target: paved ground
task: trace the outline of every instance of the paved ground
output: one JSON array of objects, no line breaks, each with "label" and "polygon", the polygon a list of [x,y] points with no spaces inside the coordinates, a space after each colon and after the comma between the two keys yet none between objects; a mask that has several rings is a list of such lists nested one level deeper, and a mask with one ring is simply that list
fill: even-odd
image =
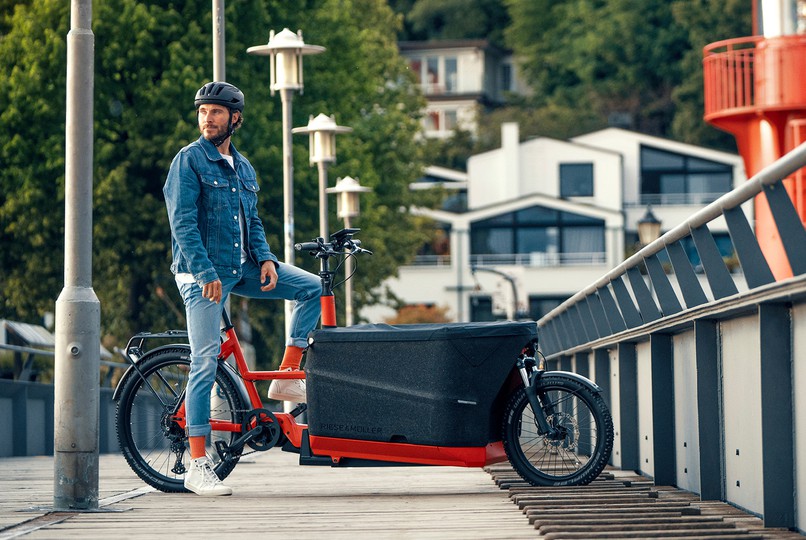
[{"label": "paved ground", "polygon": [[306,539],[411,538],[447,538],[480,539],[534,538],[538,535],[524,514],[483,470],[442,467],[406,467],[334,469],[327,467],[299,467],[296,455],[274,450],[245,457],[226,481],[236,491],[232,497],[212,498],[161,493],[151,490],[138,479],[119,455],[101,455],[99,505],[103,512],[64,514],[46,512],[53,502],[53,461],[51,457],[0,458],[0,538],[50,539],[175,538],[188,534],[190,538],[253,538],[257,537]]},{"label": "paved ground", "polygon": [[255,538],[332,539],[496,539],[539,538],[547,540],[676,538],[680,540],[791,540],[803,537],[793,531],[765,528],[761,520],[720,501],[701,501],[697,495],[668,486],[655,486],[651,480],[629,471],[608,470],[589,486],[570,488],[538,488],[525,484],[506,463],[485,470],[442,467],[332,468],[298,466],[296,455],[274,450],[245,457],[226,481],[236,490],[232,497],[211,498],[157,492],[142,483],[119,455],[101,455],[99,511],[90,513],[49,512],[53,502],[53,459],[49,457],[0,458],[0,539],[122,539],[127,540],[187,537],[191,539]]}]

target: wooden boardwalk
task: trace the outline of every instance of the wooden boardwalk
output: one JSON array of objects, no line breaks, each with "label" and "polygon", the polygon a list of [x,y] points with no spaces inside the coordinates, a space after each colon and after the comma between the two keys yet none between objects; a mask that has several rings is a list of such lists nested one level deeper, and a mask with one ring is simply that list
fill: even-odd
[{"label": "wooden boardwalk", "polygon": [[203,498],[192,495],[164,494],[142,484],[119,455],[101,455],[99,511],[88,513],[51,513],[53,464],[51,457],[0,458],[0,539],[88,539],[220,538],[371,539],[507,539],[524,538],[569,539],[625,538],[780,539],[803,538],[794,532],[763,528],[760,520],[723,503],[703,502],[690,493],[657,485],[632,473],[610,470],[588,487],[562,489],[534,488],[521,481],[507,465],[497,465],[486,470],[439,467],[338,468],[297,466],[297,456],[276,450],[246,456],[226,481],[236,491],[232,497]]}]

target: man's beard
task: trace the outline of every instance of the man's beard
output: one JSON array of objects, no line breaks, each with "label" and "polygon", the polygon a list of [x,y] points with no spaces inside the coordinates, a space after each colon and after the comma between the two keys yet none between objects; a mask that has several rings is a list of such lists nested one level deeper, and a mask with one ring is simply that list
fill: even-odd
[{"label": "man's beard", "polygon": [[223,128],[216,129],[215,133],[211,134],[204,128],[200,127],[200,130],[203,136],[217,147],[219,147],[231,134],[230,129],[232,125],[228,122],[227,126]]}]

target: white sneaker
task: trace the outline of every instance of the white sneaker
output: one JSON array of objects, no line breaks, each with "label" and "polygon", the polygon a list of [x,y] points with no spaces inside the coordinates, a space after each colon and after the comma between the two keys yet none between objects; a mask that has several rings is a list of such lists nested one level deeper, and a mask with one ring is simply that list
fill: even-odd
[{"label": "white sneaker", "polygon": [[212,462],[208,456],[200,458],[192,459],[184,480],[184,487],[200,496],[214,496],[231,495],[233,490],[229,487],[224,485],[214,471],[212,467]]},{"label": "white sneaker", "polygon": [[276,379],[272,381],[268,391],[268,398],[280,401],[290,401],[300,403],[305,403],[307,399],[306,396],[306,383],[304,379]]}]

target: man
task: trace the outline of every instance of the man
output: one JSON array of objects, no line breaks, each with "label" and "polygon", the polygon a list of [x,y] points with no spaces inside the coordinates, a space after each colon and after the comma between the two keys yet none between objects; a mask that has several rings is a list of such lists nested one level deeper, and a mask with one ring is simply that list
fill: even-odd
[{"label": "man", "polygon": [[[220,345],[221,304],[230,293],[251,298],[283,299],[296,301],[290,321],[290,334],[280,369],[299,369],[308,333],[316,327],[320,314],[320,282],[318,277],[288,264],[280,263],[269,247],[257,209],[258,184],[253,166],[234,147],[230,138],[243,121],[244,96],[236,86],[222,82],[209,82],[197,91],[195,98],[200,138],[180,151],[173,160],[163,189],[171,228],[173,261],[171,267],[185,305],[191,353],[191,368],[186,393],[186,418],[191,464],[184,481],[185,487],[196,494],[208,496],[230,495],[233,490],[222,484],[205,452],[206,437],[210,432],[210,394],[214,382]],[[269,399],[306,402],[304,379],[273,380],[269,390]]]}]

